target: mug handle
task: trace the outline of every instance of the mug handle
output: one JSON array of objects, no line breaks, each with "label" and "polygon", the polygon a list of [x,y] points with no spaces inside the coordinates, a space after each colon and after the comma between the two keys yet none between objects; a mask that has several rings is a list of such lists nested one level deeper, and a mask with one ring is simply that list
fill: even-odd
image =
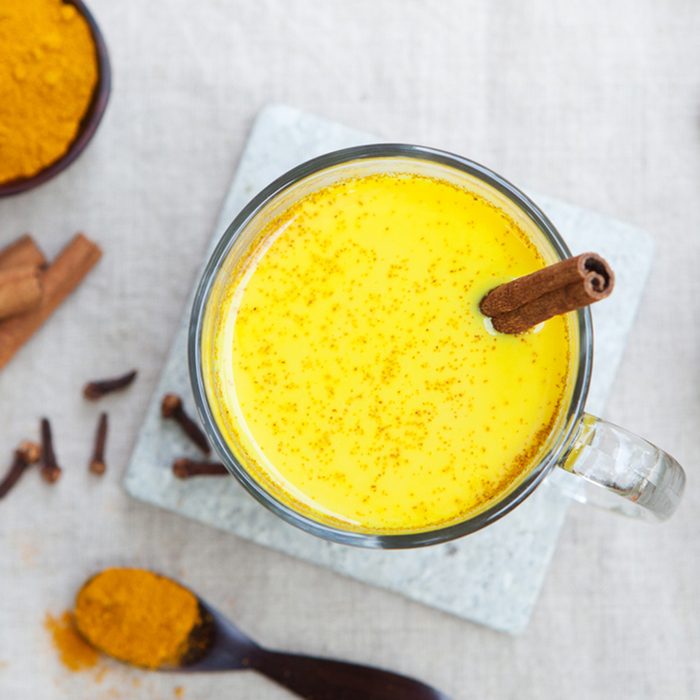
[{"label": "mug handle", "polygon": [[569,495],[581,502],[594,504],[633,517],[661,521],[665,520],[674,512],[680,501],[684,489],[686,477],[681,465],[671,456],[645,440],[615,425],[588,414],[583,414],[571,449],[564,460],[558,465],[566,471],[583,478],[578,480],[581,486]]}]

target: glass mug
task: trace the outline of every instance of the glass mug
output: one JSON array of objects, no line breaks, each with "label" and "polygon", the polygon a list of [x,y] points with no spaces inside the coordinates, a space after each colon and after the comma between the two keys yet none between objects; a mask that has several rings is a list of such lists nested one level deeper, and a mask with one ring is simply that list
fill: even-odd
[{"label": "glass mug", "polygon": [[287,172],[252,199],[230,225],[210,257],[196,292],[189,331],[189,369],[197,408],[205,430],[225,465],[251,495],[279,517],[305,531],[334,542],[378,548],[406,548],[440,543],[475,532],[499,519],[523,501],[557,467],[582,478],[570,495],[578,500],[595,503],[634,517],[661,521],[669,517],[679,503],[685,483],[685,474],[674,458],[643,439],[583,411],[590,382],[593,353],[593,336],[590,309],[576,311],[578,332],[578,362],[567,408],[559,427],[548,437],[542,459],[530,466],[527,475],[490,507],[460,522],[425,532],[370,534],[332,526],[301,513],[274,496],[255,479],[223,435],[215,419],[205,385],[203,340],[208,308],[216,308],[226,287],[226,278],[266,224],[309,193],[350,177],[390,172],[423,175],[446,180],[478,194],[512,217],[528,234],[549,263],[572,255],[559,233],[537,206],[517,188],[485,167],[456,155],[426,147],[398,144],[378,144],[344,149],[314,159]]}]

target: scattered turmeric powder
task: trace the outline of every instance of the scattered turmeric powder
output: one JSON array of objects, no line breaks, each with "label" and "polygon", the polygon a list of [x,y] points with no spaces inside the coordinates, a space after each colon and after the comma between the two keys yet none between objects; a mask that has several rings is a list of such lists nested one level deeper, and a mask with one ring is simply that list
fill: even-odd
[{"label": "scattered turmeric powder", "polygon": [[122,568],[111,568],[98,573],[83,586],[77,596],[75,611],[76,624],[81,634],[97,648],[120,660],[150,669],[177,664],[188,650],[189,635],[201,620],[198,599],[187,589],[168,579],[146,570]]},{"label": "scattered turmeric powder", "polygon": [[0,123],[0,183],[29,177],[39,172],[63,156],[77,136],[81,122],[89,107],[98,78],[98,68],[95,44],[87,22],[74,6],[60,0],[1,0],[0,5]]},{"label": "scattered turmeric powder", "polygon": [[47,614],[45,618],[45,626],[51,635],[54,644],[59,653],[62,663],[72,671],[82,671],[93,667],[98,663],[99,653],[82,638],[76,628],[73,615],[67,611],[57,617]]}]

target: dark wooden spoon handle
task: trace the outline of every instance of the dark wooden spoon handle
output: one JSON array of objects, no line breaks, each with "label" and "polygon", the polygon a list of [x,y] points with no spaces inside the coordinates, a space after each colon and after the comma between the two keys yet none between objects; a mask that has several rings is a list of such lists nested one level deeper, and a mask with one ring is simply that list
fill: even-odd
[{"label": "dark wooden spoon handle", "polygon": [[250,656],[250,667],[307,700],[449,700],[448,696],[416,680],[394,673],[376,668],[328,659],[257,649]]}]

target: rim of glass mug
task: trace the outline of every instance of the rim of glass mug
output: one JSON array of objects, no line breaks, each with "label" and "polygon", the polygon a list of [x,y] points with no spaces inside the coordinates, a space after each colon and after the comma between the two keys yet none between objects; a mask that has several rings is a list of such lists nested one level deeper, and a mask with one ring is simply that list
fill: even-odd
[{"label": "rim of glass mug", "polygon": [[195,294],[190,323],[188,343],[189,369],[197,410],[207,434],[229,471],[257,501],[287,522],[307,532],[338,543],[375,548],[409,548],[445,542],[477,531],[501,518],[528,497],[565,455],[577,433],[591,378],[593,343],[591,315],[588,308],[577,311],[578,341],[578,360],[572,385],[571,399],[558,434],[547,452],[518,485],[497,502],[483,511],[458,523],[424,532],[371,534],[342,529],[314,520],[280,501],[257,481],[238,460],[221,433],[210,407],[204,380],[202,357],[202,335],[205,312],[211,291],[220,269],[238,238],[255,216],[281,194],[307,177],[336,166],[362,160],[403,157],[432,162],[458,170],[480,180],[506,197],[535,224],[560,259],[572,255],[558,231],[536,204],[515,186],[485,166],[455,154],[428,147],[404,144],[372,144],[335,151],[310,160],[288,171],[256,195],[239,213],[224,233],[207,262]]}]

